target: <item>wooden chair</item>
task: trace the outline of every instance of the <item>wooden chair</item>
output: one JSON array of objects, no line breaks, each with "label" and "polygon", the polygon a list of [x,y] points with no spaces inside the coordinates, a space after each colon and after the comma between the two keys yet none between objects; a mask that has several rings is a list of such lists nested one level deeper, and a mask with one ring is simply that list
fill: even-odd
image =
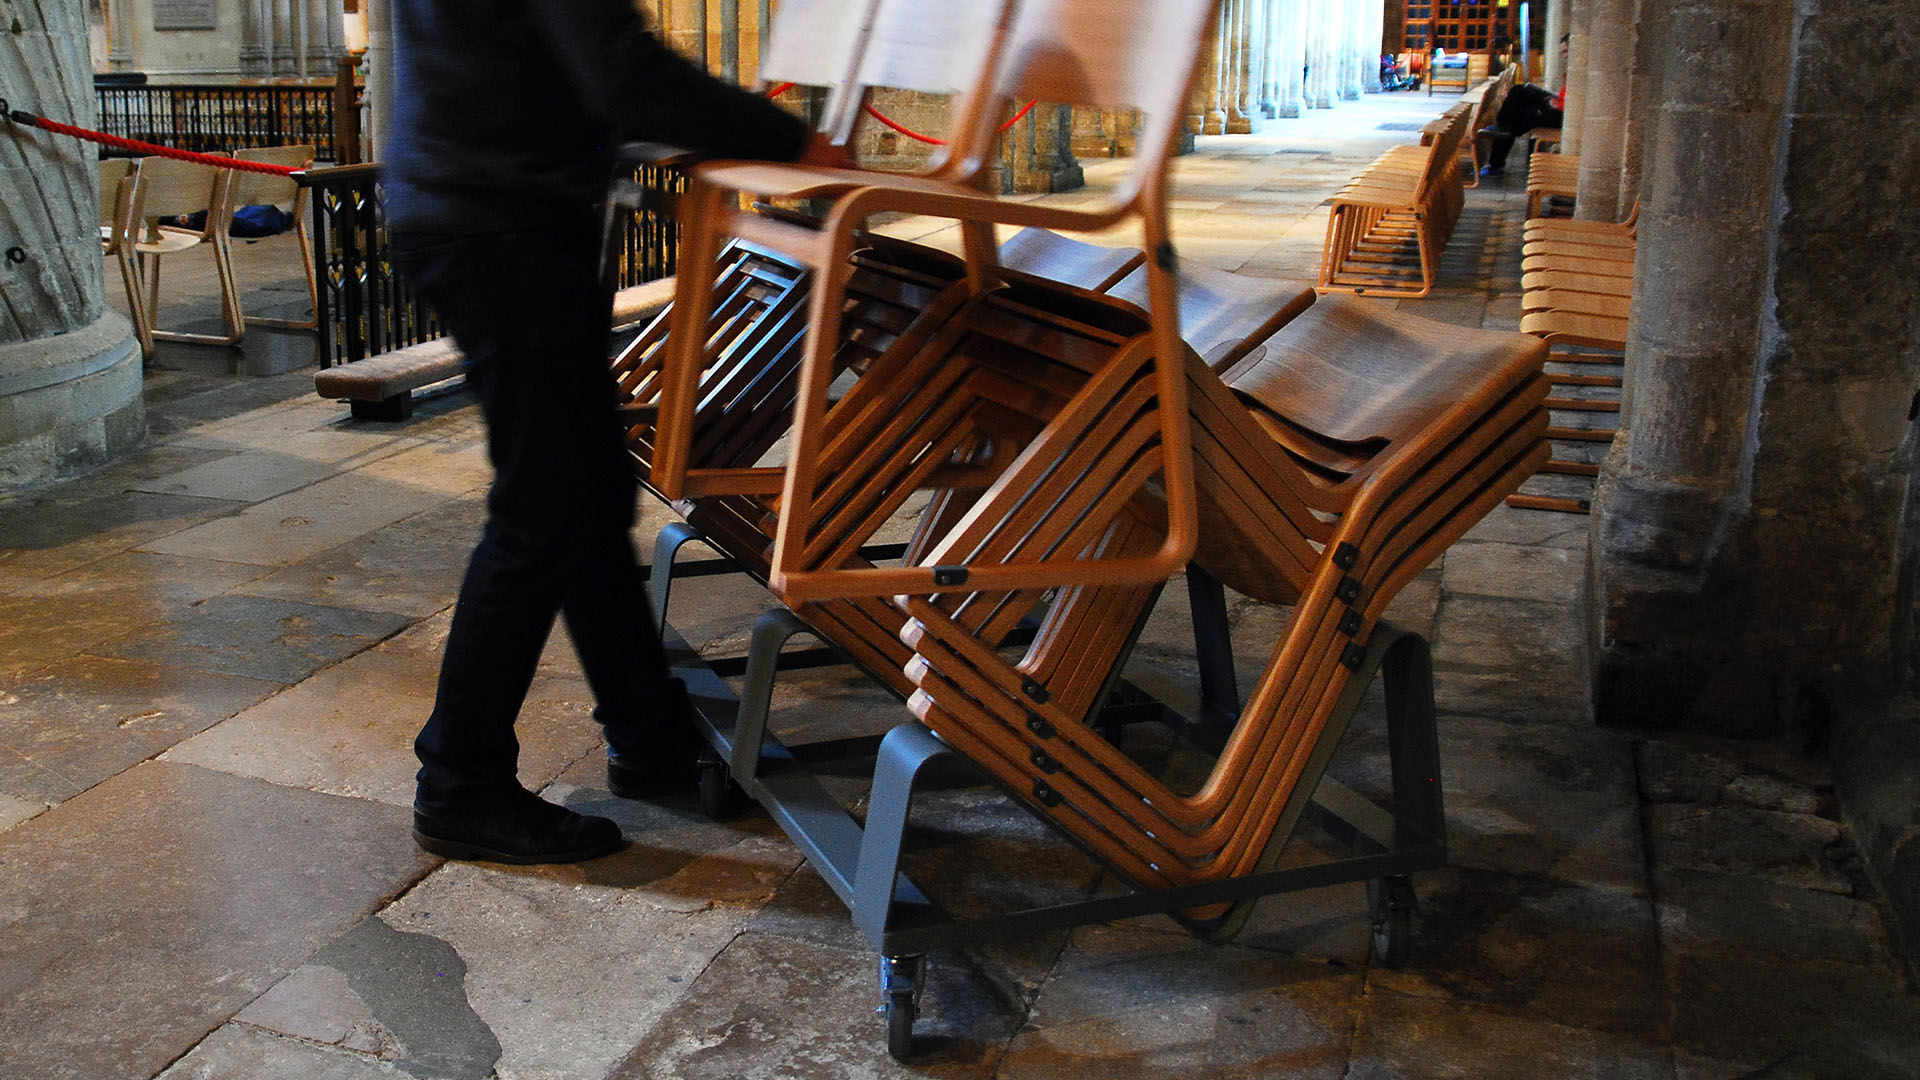
[{"label": "wooden chair", "polygon": [[1529,156],[1526,216],[1529,220],[1540,218],[1543,207],[1552,199],[1574,200],[1578,195],[1580,155],[1553,153],[1537,150]]},{"label": "wooden chair", "polygon": [[127,298],[130,319],[144,360],[151,360],[153,353],[153,339],[146,303],[146,295],[134,251],[133,238],[134,162],[130,159],[104,159],[99,166],[99,225],[103,256],[113,259],[118,268]]},{"label": "wooden chair", "polygon": [[[989,227],[993,223],[1082,231],[1103,229],[1128,219],[1141,220],[1149,262],[1151,304],[1162,357],[1180,355],[1174,254],[1166,228],[1166,167],[1213,0],[1186,0],[1118,9],[1096,0],[1027,0],[997,38],[975,87],[961,99],[953,145],[931,176],[901,177],[761,164],[711,162],[693,169],[684,219],[700,223],[682,240],[685,265],[705,265],[723,235],[738,235],[794,255],[817,273],[810,311],[808,345],[784,485],[773,575],[775,590],[794,600],[816,599],[810,530],[827,507],[816,496],[832,483],[818,466],[845,277],[857,226],[873,213],[894,211],[951,217],[963,222],[969,288],[982,295],[995,284],[997,265]],[[1000,200],[973,189],[997,135],[1003,101],[1029,98],[1112,107],[1140,106],[1150,125],[1133,169],[1114,196],[1093,207],[1072,209]],[[1163,469],[1174,524],[1161,548],[1149,556],[1089,560],[1072,573],[1085,580],[1162,581],[1186,563],[1195,529],[1182,380],[1171,362],[1158,372],[1157,442],[1151,455]],[[700,373],[697,328],[706,324],[710,303],[703,277],[685,273],[675,307],[676,329],[661,402],[661,431],[688,432]],[[833,207],[819,233],[801,230],[736,210],[740,191],[768,197],[832,199]],[[653,479],[670,496],[698,489],[702,478],[687,469],[684,451],[668,440],[656,448]],[[883,592],[932,586],[935,568],[915,566],[872,571]],[[904,28],[917,26],[934,7],[905,1],[882,5],[876,29],[892,9]],[[1000,584],[1015,586],[1025,578],[1017,565],[983,567]]]},{"label": "wooden chair", "polygon": [[1394,296],[1422,297],[1430,292],[1437,276],[1440,256],[1464,203],[1458,153],[1471,119],[1471,107],[1456,105],[1424,146],[1395,148],[1339,192],[1332,201],[1318,284],[1321,289]]},{"label": "wooden chair", "polygon": [[[139,279],[145,291],[147,339],[142,342],[143,353],[151,357],[153,340],[229,346],[238,343],[246,332],[229,258],[227,226],[231,213],[231,173],[208,165],[156,156],[141,159],[134,174],[129,221],[134,222],[133,249],[139,260]],[[211,251],[220,294],[225,335],[158,330],[161,260],[204,245]],[[198,230],[158,224],[161,217],[183,218],[204,213],[206,223]]]},{"label": "wooden chair", "polygon": [[[1631,306],[1636,208],[1621,224],[1544,218],[1526,222],[1521,330],[1549,344],[1549,377],[1556,391],[1548,406],[1567,419],[1550,429],[1550,436],[1560,447],[1612,441],[1617,425],[1595,421],[1619,412],[1625,350]],[[1517,492],[1507,500],[1511,506],[1574,513],[1588,512],[1589,499]],[[1558,453],[1543,468],[1542,472],[1581,477],[1597,477],[1598,465],[1583,454],[1565,458]]]},{"label": "wooden chair", "polygon": [[1482,141],[1481,132],[1496,124],[1499,112],[1513,83],[1516,68],[1509,64],[1499,75],[1480,83],[1468,96],[1474,107],[1468,136],[1462,140],[1462,148],[1467,156],[1469,168],[1466,181],[1467,187],[1477,187],[1481,168],[1490,149],[1490,143]]},{"label": "wooden chair", "polygon": [[[312,317],[304,320],[275,319],[253,316],[244,317],[246,324],[273,328],[311,330],[317,327],[317,281],[313,250],[308,231],[307,209],[310,190],[299,185],[291,177],[235,170],[231,178],[232,190],[229,203],[234,212],[240,207],[271,204],[289,209],[294,221],[293,231],[299,243]],[[315,151],[311,145],[290,145],[239,150],[232,156],[242,160],[305,169],[312,165]]]},{"label": "wooden chair", "polygon": [[[831,88],[820,129],[838,144],[848,141],[872,80],[930,93],[948,93],[976,82],[1005,11],[1006,0],[976,0],[916,9],[909,0],[805,0],[780,6],[773,30],[763,77]],[[824,264],[819,223],[740,207],[740,194],[793,200],[839,194],[883,175],[857,170],[818,170],[764,163],[711,162],[694,166],[683,204],[679,261],[683,270],[711,265],[727,236],[737,237],[788,260],[811,280]],[[661,334],[680,355],[663,369],[655,393],[662,431],[687,435],[697,385],[703,377],[696,328],[708,322],[717,299],[706,273],[684,272],[678,275],[672,334]],[[688,461],[686,440],[675,437],[662,441],[651,459],[649,479],[669,499],[724,490],[774,493],[782,482],[779,474],[712,473]],[[976,161],[968,172],[941,157],[922,176],[964,182],[980,171]],[[929,41],[965,41],[976,47],[943,53],[934,63],[913,64]],[[851,266],[851,242],[838,261]],[[916,13],[932,21],[924,27],[914,23]],[[981,242],[978,230],[969,234],[969,243]]]},{"label": "wooden chair", "polygon": [[[1245,277],[1182,259],[1178,263],[1180,325],[1183,340],[1211,367],[1221,371],[1237,362],[1313,303],[1317,295],[1311,285],[1299,281]],[[1136,270],[1103,292],[1134,304],[1144,311],[1149,308],[1148,281],[1144,269]]]}]

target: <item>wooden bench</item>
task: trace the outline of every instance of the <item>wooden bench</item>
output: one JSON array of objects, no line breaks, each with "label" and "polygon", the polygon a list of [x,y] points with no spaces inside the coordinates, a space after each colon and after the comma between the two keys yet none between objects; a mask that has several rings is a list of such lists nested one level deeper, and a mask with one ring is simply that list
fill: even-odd
[{"label": "wooden bench", "polygon": [[1536,150],[1529,158],[1526,217],[1531,220],[1540,218],[1549,199],[1575,200],[1579,184],[1580,155],[1553,153]]},{"label": "wooden bench", "polygon": [[[1612,442],[1618,426],[1593,420],[1619,411],[1632,287],[1632,270],[1635,248],[1634,217],[1626,221],[1613,223],[1538,217],[1525,223],[1522,331],[1548,343],[1548,376],[1556,393],[1546,404],[1569,420],[1548,430],[1551,438],[1560,444]],[[1576,513],[1588,512],[1589,499],[1515,493],[1506,500],[1517,507]],[[1555,455],[1541,470],[1547,473],[1587,477],[1598,476],[1598,463]]]},{"label": "wooden bench", "polygon": [[1424,145],[1395,147],[1384,154],[1333,197],[1318,284],[1321,289],[1420,298],[1432,291],[1441,255],[1465,201],[1458,157],[1472,119],[1472,105],[1463,101],[1423,131]]},{"label": "wooden bench", "polygon": [[[408,346],[359,361],[325,368],[315,374],[315,391],[320,397],[348,400],[353,418],[365,420],[400,421],[412,415],[412,391],[458,377],[464,373],[464,356],[448,337]],[[669,278],[620,290],[615,296],[611,324],[617,329],[652,319],[672,301],[674,282]]]}]

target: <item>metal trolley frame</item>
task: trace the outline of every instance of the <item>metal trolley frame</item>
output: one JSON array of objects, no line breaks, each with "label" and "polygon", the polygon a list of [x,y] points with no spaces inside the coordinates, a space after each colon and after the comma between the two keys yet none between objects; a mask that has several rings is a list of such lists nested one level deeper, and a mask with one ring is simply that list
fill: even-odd
[{"label": "metal trolley frame", "polygon": [[[1238,929],[1252,900],[1267,895],[1353,881],[1367,881],[1374,956],[1395,968],[1407,959],[1415,897],[1407,875],[1445,864],[1446,852],[1430,654],[1425,638],[1382,620],[1278,824],[1257,873],[1174,888],[1145,889],[964,920],[952,920],[900,869],[902,845],[915,794],[926,786],[927,768],[938,760],[962,757],[916,721],[903,722],[882,736],[787,747],[768,730],[768,713],[778,672],[847,661],[831,648],[782,653],[790,639],[813,632],[794,612],[777,607],[758,617],[745,658],[704,659],[664,618],[673,578],[744,572],[725,556],[676,564],[683,546],[704,537],[685,522],[667,525],[656,544],[650,580],[655,612],[674,676],[684,679],[695,706],[697,725],[713,752],[701,760],[701,808],[715,818],[731,812],[742,792],[765,808],[849,909],[855,925],[879,952],[879,993],[889,1052],[898,1059],[909,1055],[930,949],[1166,912],[1198,935],[1223,938]],[[1323,774],[1376,671],[1383,679],[1392,789],[1389,806],[1380,806]],[[1202,715],[1191,727],[1230,725],[1238,710],[1223,599],[1218,582],[1191,568],[1196,647],[1202,674]],[[875,759],[864,826],[855,820],[816,777],[813,765],[865,756]],[[1298,867],[1274,868],[1277,855],[1304,815],[1356,854]],[[1136,690],[1131,702],[1103,712],[1103,728],[1139,719],[1143,705]],[[1199,923],[1179,913],[1222,903],[1234,903],[1226,917]],[[863,551],[871,559],[899,555],[893,546]],[[1152,717],[1179,717],[1155,702],[1146,702]],[[744,679],[737,696],[725,679],[737,675]]]}]

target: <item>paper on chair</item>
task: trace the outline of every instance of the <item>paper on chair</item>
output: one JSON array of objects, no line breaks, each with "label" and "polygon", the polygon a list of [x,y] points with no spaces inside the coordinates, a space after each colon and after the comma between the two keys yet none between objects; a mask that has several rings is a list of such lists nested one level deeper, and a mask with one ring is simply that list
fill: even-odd
[{"label": "paper on chair", "polygon": [[1005,6],[1004,0],[881,0],[858,79],[862,84],[936,93],[955,93],[971,87],[985,58],[997,21]]},{"label": "paper on chair", "polygon": [[836,86],[845,82],[852,71],[864,26],[872,8],[872,0],[782,0],[773,19],[771,39],[760,66],[760,78],[768,83],[789,82],[812,86]]}]

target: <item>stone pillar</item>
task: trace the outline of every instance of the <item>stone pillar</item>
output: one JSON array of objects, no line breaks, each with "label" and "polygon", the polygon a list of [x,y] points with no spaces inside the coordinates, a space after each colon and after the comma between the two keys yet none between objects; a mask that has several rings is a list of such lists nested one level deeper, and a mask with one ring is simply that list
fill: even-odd
[{"label": "stone pillar", "polygon": [[1274,62],[1277,114],[1281,117],[1299,117],[1305,108],[1303,72],[1306,62],[1306,0],[1278,0],[1277,32],[1279,36]]},{"label": "stone pillar", "polygon": [[[1894,267],[1920,229],[1905,223],[1907,246],[1875,244],[1875,260],[1859,260],[1858,222],[1843,230],[1837,214],[1871,202],[1837,195],[1891,169],[1871,161],[1887,144],[1846,147],[1832,119],[1788,116],[1795,0],[1689,0],[1671,10],[1665,57],[1687,76],[1667,80],[1654,118],[1656,162],[1641,223],[1623,431],[1603,470],[1593,530],[1597,714],[1603,721],[1763,734],[1781,730],[1802,699],[1843,669],[1890,677],[1896,533],[1914,442],[1906,416],[1920,360],[1914,353],[1917,274]],[[1861,137],[1883,128],[1854,124]]]},{"label": "stone pillar", "polygon": [[335,70],[338,59],[345,55],[344,8],[340,0],[308,0],[307,11],[308,40],[305,58],[306,70],[302,73],[311,78],[323,77]]},{"label": "stone pillar", "polygon": [[[1794,733],[1808,743],[1831,731],[1839,790],[1869,867],[1894,909],[1911,960],[1920,950],[1920,713],[1912,707],[1920,654],[1920,397],[1920,217],[1899,210],[1912,199],[1912,147],[1920,145],[1920,108],[1906,83],[1920,55],[1905,9],[1888,4],[1806,4],[1788,0],[1684,0],[1669,10],[1642,215],[1623,431],[1604,465],[1593,507],[1591,606],[1596,717],[1607,723],[1760,736]],[[1873,63],[1857,60],[1870,42]]]},{"label": "stone pillar", "polygon": [[239,55],[241,72],[244,76],[253,77],[265,76],[271,72],[271,49],[272,17],[271,0],[245,0],[242,9],[242,41]]},{"label": "stone pillar", "polygon": [[[1339,93],[1342,100],[1357,100],[1364,91],[1364,72],[1368,66],[1367,59],[1373,48],[1364,44],[1364,21],[1362,13],[1362,0],[1337,0],[1340,17],[1340,50],[1342,58],[1342,76]],[[1371,66],[1377,68],[1378,55],[1373,53]]]},{"label": "stone pillar", "polygon": [[133,50],[135,31],[133,0],[108,0],[107,15],[109,30],[109,67],[116,72],[134,70]]},{"label": "stone pillar", "polygon": [[1380,57],[1388,52],[1384,38],[1386,21],[1385,0],[1361,0],[1363,7],[1363,40],[1368,51],[1367,62],[1363,69],[1363,82],[1365,93],[1378,93],[1383,91],[1380,75]]},{"label": "stone pillar", "polygon": [[[97,168],[90,144],[17,125],[0,125],[0,280],[0,480],[0,489],[30,484],[103,461],[138,444],[145,435],[141,360],[126,320],[106,307],[98,235]],[[12,47],[0,51],[0,83],[47,115],[73,118],[90,127],[95,114],[84,7],[69,0],[11,0]]]},{"label": "stone pillar", "polygon": [[1633,67],[1629,83],[1621,187],[1618,205],[1623,216],[1631,212],[1641,195],[1652,130],[1651,113],[1658,99],[1660,83],[1660,71],[1670,5],[1662,0],[1635,0]]},{"label": "stone pillar", "polygon": [[1543,80],[1543,88],[1552,93],[1559,93],[1566,85],[1566,74],[1567,60],[1559,45],[1560,38],[1569,32],[1569,0],[1547,0],[1546,11]]},{"label": "stone pillar", "polygon": [[1583,117],[1586,98],[1586,79],[1588,68],[1588,45],[1590,41],[1590,23],[1594,6],[1602,0],[1570,0],[1568,28],[1570,39],[1566,71],[1566,96],[1564,108],[1562,150],[1567,153],[1581,153]]},{"label": "stone pillar", "polygon": [[372,130],[367,139],[375,162],[383,160],[387,136],[391,129],[392,99],[395,77],[390,0],[362,0],[367,12],[368,29],[366,102],[368,123]]},{"label": "stone pillar", "polygon": [[1280,0],[1257,0],[1254,16],[1254,35],[1258,46],[1253,93],[1256,112],[1263,120],[1278,117],[1278,96],[1275,83],[1276,70],[1275,63],[1279,39],[1278,21]]},{"label": "stone pillar", "polygon": [[1307,67],[1304,92],[1307,105],[1313,108],[1329,108],[1333,106],[1335,81],[1334,52],[1330,25],[1334,0],[1307,0]]},{"label": "stone pillar", "polygon": [[1576,217],[1589,220],[1614,221],[1622,217],[1619,203],[1625,165],[1630,84],[1633,55],[1635,0],[1592,0],[1590,30],[1580,146],[1581,158]]}]

